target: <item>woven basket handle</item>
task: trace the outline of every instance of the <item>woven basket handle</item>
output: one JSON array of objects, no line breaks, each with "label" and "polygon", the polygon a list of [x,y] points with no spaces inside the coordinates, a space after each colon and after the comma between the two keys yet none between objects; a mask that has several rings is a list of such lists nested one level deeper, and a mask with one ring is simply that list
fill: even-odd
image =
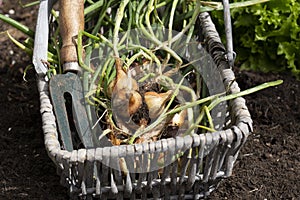
[{"label": "woven basket handle", "polygon": [[228,62],[230,67],[233,67],[235,58],[235,53],[233,50],[233,45],[232,30],[232,26],[230,12],[230,8],[229,1],[227,0],[223,0],[224,14],[225,31],[226,35],[226,40],[227,58]]}]

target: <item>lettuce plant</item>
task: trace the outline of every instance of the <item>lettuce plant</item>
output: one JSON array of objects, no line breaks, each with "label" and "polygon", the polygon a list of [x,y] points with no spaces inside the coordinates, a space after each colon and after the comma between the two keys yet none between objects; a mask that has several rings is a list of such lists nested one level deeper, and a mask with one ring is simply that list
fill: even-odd
[{"label": "lettuce plant", "polygon": [[[237,52],[237,60],[242,69],[251,69],[266,72],[273,71],[289,71],[299,79],[300,79],[300,14],[300,2],[297,0],[271,0],[269,2],[248,7],[233,9],[231,11],[233,26],[233,35],[235,51]],[[221,12],[216,12],[212,15],[218,19],[216,23],[218,24],[219,30],[221,33],[223,26],[222,21],[223,17]],[[241,0],[234,0],[235,3]]]}]

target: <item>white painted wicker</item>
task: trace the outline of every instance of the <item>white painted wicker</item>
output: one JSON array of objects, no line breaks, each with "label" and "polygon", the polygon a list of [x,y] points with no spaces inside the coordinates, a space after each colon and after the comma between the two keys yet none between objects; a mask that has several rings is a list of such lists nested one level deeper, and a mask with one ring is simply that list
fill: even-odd
[{"label": "white painted wicker", "polygon": [[[226,127],[222,130],[216,132],[189,136],[164,139],[157,142],[89,149],[80,149],[69,152],[62,149],[56,124],[56,120],[50,100],[47,80],[40,78],[38,81],[38,85],[41,107],[40,111],[42,115],[44,137],[46,149],[49,156],[57,166],[58,173],[61,177],[61,184],[69,188],[70,196],[75,199],[81,197],[90,197],[102,199],[122,199],[126,198],[131,199],[197,199],[209,195],[216,187],[220,180],[231,175],[233,167],[239,152],[252,130],[252,121],[244,100],[243,98],[238,98],[227,102],[227,109],[228,114]],[[200,24],[206,49],[210,54],[221,72],[224,82],[225,88],[229,87],[229,93],[235,93],[240,91],[233,72],[228,66],[228,62],[225,57],[226,51],[212,22],[208,13],[202,13],[200,16]],[[145,173],[128,173],[124,176],[118,168],[120,168],[119,163],[115,159],[124,158],[128,166],[133,165],[136,160],[142,161],[145,156],[153,155],[155,158],[163,153],[167,159],[179,152],[186,152],[180,159],[165,167],[162,170]],[[188,150],[193,147],[192,156],[189,156]],[[108,167],[111,164],[115,165],[115,169]],[[186,162],[185,166],[181,165]]]}]

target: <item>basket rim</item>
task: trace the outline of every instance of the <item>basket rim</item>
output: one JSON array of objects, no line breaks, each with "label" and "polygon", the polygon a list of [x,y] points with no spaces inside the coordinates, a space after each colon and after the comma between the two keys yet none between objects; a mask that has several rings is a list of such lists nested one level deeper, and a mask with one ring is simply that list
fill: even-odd
[{"label": "basket rim", "polygon": [[[55,159],[56,161],[69,160],[72,162],[83,162],[86,160],[93,161],[102,159],[95,155],[102,151],[109,152],[119,152],[116,154],[110,155],[114,157],[124,155],[124,151],[128,155],[139,155],[146,152],[149,153],[154,153],[158,151],[163,152],[167,151],[171,147],[163,149],[166,144],[173,146],[173,148],[175,144],[177,148],[184,150],[201,145],[204,145],[206,148],[204,156],[211,150],[210,146],[214,146],[216,144],[228,143],[229,145],[234,141],[240,141],[247,137],[252,131],[252,122],[251,117],[245,103],[244,98],[240,97],[236,99],[232,100],[236,104],[242,105],[243,112],[237,113],[235,117],[237,120],[231,127],[223,130],[213,132],[209,132],[201,134],[196,134],[163,139],[153,142],[148,142],[137,144],[132,144],[116,146],[88,148],[84,148],[68,151],[61,148],[58,136],[58,131],[56,125],[56,119],[53,111],[52,110],[48,88],[48,82],[39,77],[38,83],[41,96],[41,111],[43,122],[43,130],[45,137],[45,145],[50,157]],[[230,82],[230,92],[239,91],[237,84],[235,84],[233,71],[230,69],[223,70],[224,78],[229,85]],[[228,82],[228,78],[232,80]]]},{"label": "basket rim", "polygon": [[[74,150],[70,152],[61,148],[56,123],[56,118],[52,106],[49,93],[48,80],[44,76],[39,76],[37,82],[40,95],[40,101],[41,107],[40,112],[42,116],[44,137],[45,146],[49,156],[57,163],[60,163],[64,160],[77,162],[83,162],[86,160],[99,160],[96,155],[98,151],[109,150],[109,152],[116,152],[115,149],[119,149],[126,148],[126,152],[130,152],[137,156],[137,150],[143,149],[143,153],[145,149],[153,150],[153,145],[155,148],[161,144],[163,150],[163,145],[171,143],[176,145],[181,144],[180,148],[190,148],[197,145],[206,145],[206,154],[210,150],[209,146],[216,143],[223,143],[236,141],[238,146],[244,143],[249,134],[253,131],[251,117],[247,107],[246,107],[244,98],[240,97],[230,101],[231,107],[242,111],[235,113],[234,119],[235,118],[234,124],[229,128],[211,133],[205,133],[198,135],[189,135],[182,137],[171,138],[159,140],[155,142],[148,142],[139,144],[135,144],[106,147],[100,147],[87,149],[85,148]],[[239,92],[240,90],[236,81],[234,73],[230,68],[226,60],[225,55],[226,51],[221,41],[213,23],[210,18],[208,13],[201,13],[199,17],[204,37],[207,41],[207,48],[209,52],[221,73],[221,74],[225,88],[229,87],[229,93]]]}]

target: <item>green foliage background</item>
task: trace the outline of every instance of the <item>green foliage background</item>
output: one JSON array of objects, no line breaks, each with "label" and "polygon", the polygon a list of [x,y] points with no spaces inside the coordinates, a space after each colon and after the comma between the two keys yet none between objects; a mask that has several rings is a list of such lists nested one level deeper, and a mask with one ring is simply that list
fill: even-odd
[{"label": "green foliage background", "polygon": [[[237,55],[237,61],[240,65],[242,69],[251,69],[266,72],[273,71],[289,71],[299,79],[300,79],[300,0],[270,0],[269,2],[248,7],[233,9],[231,11],[233,30],[234,48]],[[212,14],[215,23],[219,32],[224,36],[223,11],[213,11]],[[234,2],[239,2],[242,0],[234,0]]]}]

